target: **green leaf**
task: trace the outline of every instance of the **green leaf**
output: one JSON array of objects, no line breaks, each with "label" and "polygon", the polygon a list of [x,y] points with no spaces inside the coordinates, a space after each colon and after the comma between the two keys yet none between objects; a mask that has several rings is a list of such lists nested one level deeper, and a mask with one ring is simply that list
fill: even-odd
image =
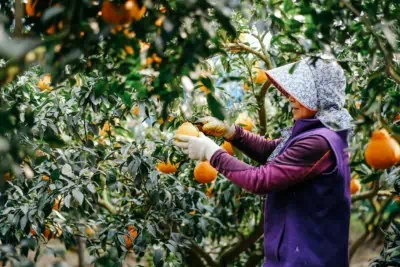
[{"label": "green leaf", "polygon": [[154,251],[153,260],[153,262],[156,267],[160,267],[163,266],[163,251],[162,249],[158,249]]},{"label": "green leaf", "polygon": [[42,17],[41,18],[42,21],[45,25],[49,23],[49,21],[58,16],[63,14],[63,13],[65,9],[63,6],[56,6],[49,8],[44,12]]},{"label": "green leaf", "polygon": [[221,105],[217,99],[215,99],[213,95],[209,94],[207,94],[207,98],[208,106],[213,116],[221,120],[224,120],[225,118],[222,105]]},{"label": "green leaf", "polygon": [[72,192],[73,197],[79,202],[79,205],[82,205],[84,198],[84,196],[78,189],[74,189]]}]

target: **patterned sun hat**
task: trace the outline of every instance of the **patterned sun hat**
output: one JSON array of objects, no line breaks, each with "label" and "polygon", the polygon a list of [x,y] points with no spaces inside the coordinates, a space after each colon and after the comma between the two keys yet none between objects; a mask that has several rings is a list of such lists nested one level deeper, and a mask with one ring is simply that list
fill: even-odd
[{"label": "patterned sun hat", "polygon": [[274,86],[279,90],[287,97],[291,96],[307,108],[314,111],[318,111],[316,117],[327,127],[335,131],[348,130],[352,128],[352,118],[348,112],[344,107],[345,101],[345,96],[346,78],[343,70],[337,62],[320,59],[305,58],[303,60],[266,71],[267,76]]}]

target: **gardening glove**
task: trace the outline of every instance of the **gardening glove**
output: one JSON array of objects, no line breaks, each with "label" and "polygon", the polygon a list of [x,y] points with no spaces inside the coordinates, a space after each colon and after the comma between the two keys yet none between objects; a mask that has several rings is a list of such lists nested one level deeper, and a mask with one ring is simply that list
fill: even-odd
[{"label": "gardening glove", "polygon": [[200,118],[200,119],[196,121],[196,124],[200,124],[201,126],[201,131],[208,135],[214,136],[217,137],[221,137],[221,136],[228,140],[234,136],[235,132],[235,128],[234,124],[230,125],[225,122],[211,116],[207,116],[207,117]]},{"label": "gardening glove", "polygon": [[174,145],[180,147],[184,153],[188,155],[190,159],[194,160],[198,160],[202,161],[207,160],[209,161],[214,153],[218,150],[221,149],[214,141],[207,137],[201,132],[199,137],[183,135],[176,135],[175,138]]}]

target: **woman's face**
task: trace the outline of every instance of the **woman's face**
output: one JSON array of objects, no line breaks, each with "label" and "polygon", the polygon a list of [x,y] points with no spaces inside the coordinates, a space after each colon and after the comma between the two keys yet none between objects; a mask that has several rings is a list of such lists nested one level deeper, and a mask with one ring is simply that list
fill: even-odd
[{"label": "woman's face", "polygon": [[294,120],[296,120],[308,118],[312,117],[318,112],[310,110],[302,105],[302,104],[292,97],[289,97],[289,101],[290,101],[292,107],[292,111]]}]

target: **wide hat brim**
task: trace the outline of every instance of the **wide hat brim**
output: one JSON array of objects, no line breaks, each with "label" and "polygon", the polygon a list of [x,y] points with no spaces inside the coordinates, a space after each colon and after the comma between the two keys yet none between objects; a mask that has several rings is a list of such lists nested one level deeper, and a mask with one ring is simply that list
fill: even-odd
[{"label": "wide hat brim", "polygon": [[287,97],[291,96],[299,102],[308,109],[314,111],[318,111],[318,98],[312,71],[310,69],[309,65],[303,60],[301,61],[285,65],[271,70],[267,70],[266,74],[273,85],[279,90]]}]

